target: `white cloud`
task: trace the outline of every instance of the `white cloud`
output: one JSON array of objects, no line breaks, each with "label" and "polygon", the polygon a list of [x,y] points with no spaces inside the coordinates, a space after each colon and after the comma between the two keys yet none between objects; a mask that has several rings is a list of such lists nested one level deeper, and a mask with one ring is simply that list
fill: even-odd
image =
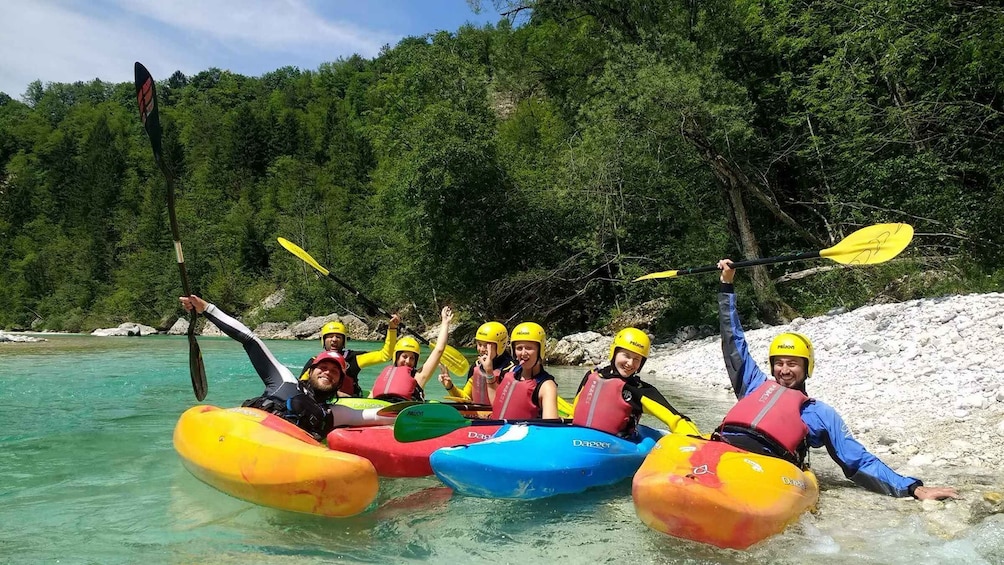
[{"label": "white cloud", "polygon": [[296,55],[295,60],[320,62],[355,53],[375,57],[382,45],[396,41],[390,33],[369,31],[349,23],[327,21],[302,0],[159,0],[115,0],[111,3],[49,0],[0,0],[0,91],[18,99],[31,81],[54,82],[90,81],[95,78],[111,82],[131,82],[133,62],[140,59],[158,78],[164,78],[177,69],[190,75],[214,66],[245,74],[258,74],[279,65],[263,65],[263,61],[278,59],[275,51]]},{"label": "white cloud", "polygon": [[375,56],[383,45],[396,39],[392,34],[364,29],[352,23],[327,21],[308,4],[300,0],[217,0],[213,1],[193,0],[119,0],[122,9],[157,20],[176,28],[210,36],[222,42],[238,41],[265,50],[279,49],[296,52],[306,47],[324,47],[348,54],[357,52],[365,56]]},{"label": "white cloud", "polygon": [[0,51],[4,54],[0,66],[0,90],[18,99],[31,81],[54,82],[89,81],[96,78],[112,82],[128,82],[132,80],[132,64],[137,58],[158,68],[191,71],[198,70],[197,60],[145,30],[139,29],[121,17],[101,19],[77,12],[69,7],[47,2],[27,0],[3,0],[0,4]]}]

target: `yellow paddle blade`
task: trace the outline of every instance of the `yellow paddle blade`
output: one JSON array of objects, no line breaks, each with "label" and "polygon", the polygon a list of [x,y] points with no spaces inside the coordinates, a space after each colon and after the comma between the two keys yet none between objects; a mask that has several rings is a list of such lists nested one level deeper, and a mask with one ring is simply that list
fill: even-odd
[{"label": "yellow paddle blade", "polygon": [[637,278],[631,282],[634,282],[651,279],[666,278],[676,277],[678,270],[669,270],[671,271],[666,271],[647,274]]},{"label": "yellow paddle blade", "polygon": [[561,397],[559,395],[557,398],[557,406],[558,414],[560,418],[571,418],[574,413],[573,405]]},{"label": "yellow paddle blade", "polygon": [[671,433],[699,436],[700,432],[694,423],[653,400],[642,395],[641,402],[645,411],[654,416],[667,425]]},{"label": "yellow paddle blade", "polygon": [[912,226],[904,223],[888,223],[873,225],[857,230],[832,247],[821,251],[819,256],[827,258],[842,264],[857,265],[864,265],[882,263],[895,257],[906,248],[911,241],[914,233]]},{"label": "yellow paddle blade", "polygon": [[441,363],[452,373],[458,376],[467,376],[470,367],[469,362],[463,354],[451,346],[447,345],[440,359]]},{"label": "yellow paddle blade", "polygon": [[328,275],[329,271],[320,265],[310,254],[295,244],[284,238],[280,237],[276,239],[284,248],[314,268],[323,275]]}]

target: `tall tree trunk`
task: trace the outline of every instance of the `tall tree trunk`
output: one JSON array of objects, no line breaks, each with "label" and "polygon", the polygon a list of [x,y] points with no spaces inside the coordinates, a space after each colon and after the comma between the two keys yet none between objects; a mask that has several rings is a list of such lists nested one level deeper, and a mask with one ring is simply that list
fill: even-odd
[{"label": "tall tree trunk", "polygon": [[[695,121],[691,120],[690,127],[683,128],[683,136],[698,149],[700,155],[710,166],[724,193],[724,200],[731,213],[744,259],[761,258],[761,251],[748,216],[743,198],[744,190],[752,194],[762,193],[739,168],[730,162],[712,146]],[[770,278],[765,266],[754,266],[752,270],[752,279],[756,306],[762,320],[773,324],[789,322],[796,314],[792,308],[781,300],[774,284]]]}]

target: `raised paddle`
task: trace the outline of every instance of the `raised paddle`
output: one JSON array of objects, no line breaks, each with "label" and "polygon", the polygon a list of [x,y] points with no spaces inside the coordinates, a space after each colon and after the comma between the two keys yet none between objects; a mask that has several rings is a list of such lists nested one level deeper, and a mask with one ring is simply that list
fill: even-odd
[{"label": "raised paddle", "polygon": [[[895,257],[906,248],[912,239],[914,231],[910,224],[898,223],[874,224],[855,231],[832,247],[818,251],[804,252],[781,256],[733,262],[733,269],[753,266],[800,261],[823,257],[845,265],[867,265],[885,262]],[[691,268],[651,273],[633,280],[638,281],[649,279],[668,278],[692,274],[719,271],[717,264]]]},{"label": "raised paddle", "polygon": [[[346,283],[322,266],[307,252],[287,239],[279,237],[278,241],[285,249],[305,262],[323,275],[340,285],[353,294],[368,307],[386,317],[390,317],[389,313],[377,304],[367,298],[354,288]],[[458,376],[466,376],[470,367],[467,359],[458,350],[446,344],[441,360],[448,370]],[[413,330],[402,324],[398,328],[403,332],[408,332],[425,345],[432,346],[428,340]]]},{"label": "raised paddle", "polygon": [[433,401],[401,401],[382,408],[376,413],[380,416],[395,416],[407,408],[414,406],[422,406],[430,404],[438,404],[449,407],[457,411],[491,411],[493,407],[489,404],[482,404],[467,402],[451,402],[441,403]]},{"label": "raised paddle", "polygon": [[505,424],[528,424],[548,426],[560,426],[571,425],[570,421],[559,419],[494,420],[468,420],[457,411],[444,404],[431,403],[421,406],[410,406],[398,414],[394,426],[394,436],[397,441],[405,443],[424,440],[442,436],[458,429],[473,426],[497,426]]},{"label": "raised paddle", "polygon": [[[184,261],[175,208],[174,178],[162,156],[162,133],[156,96],[155,84],[148,70],[140,62],[134,64],[136,94],[141,120],[150,140],[156,162],[167,182],[167,200],[171,230],[184,293],[186,297],[192,294]],[[194,334],[198,314],[193,309],[190,316],[187,334],[189,346],[189,358],[190,374],[194,392],[198,401],[202,401],[207,395],[208,386],[200,348]]]}]

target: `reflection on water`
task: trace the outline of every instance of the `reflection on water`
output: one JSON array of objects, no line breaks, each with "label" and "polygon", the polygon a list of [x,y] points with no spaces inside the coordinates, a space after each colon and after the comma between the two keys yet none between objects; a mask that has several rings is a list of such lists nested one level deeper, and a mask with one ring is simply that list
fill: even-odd
[{"label": "reflection on water", "polygon": [[[872,494],[850,484],[822,451],[812,456],[823,487],[818,513],[806,515],[789,530],[743,553],[673,539],[645,528],[635,516],[628,482],[578,495],[531,501],[501,501],[455,497],[434,478],[382,480],[379,498],[366,514],[347,519],[327,519],[272,510],[230,498],[199,482],[183,469],[171,445],[171,434],[178,415],[194,403],[188,373],[185,337],[97,338],[86,336],[52,336],[46,344],[0,344],[0,384],[4,391],[0,411],[0,524],[0,562],[131,563],[142,561],[181,563],[453,563],[694,563],[873,563],[877,564],[1004,563],[1004,518],[997,514],[970,524],[970,508],[985,490],[1001,490],[1000,470],[959,470],[958,482],[970,485],[961,501],[932,506]],[[229,407],[260,393],[261,387],[239,345],[225,338],[200,338],[210,384],[209,403]],[[652,377],[677,408],[693,417],[703,429],[711,429],[732,403],[706,390],[683,390]],[[278,359],[297,370],[316,350],[313,342],[269,342]],[[553,367],[562,395],[571,400],[584,369]],[[377,370],[364,372],[364,384],[372,382]]]}]

